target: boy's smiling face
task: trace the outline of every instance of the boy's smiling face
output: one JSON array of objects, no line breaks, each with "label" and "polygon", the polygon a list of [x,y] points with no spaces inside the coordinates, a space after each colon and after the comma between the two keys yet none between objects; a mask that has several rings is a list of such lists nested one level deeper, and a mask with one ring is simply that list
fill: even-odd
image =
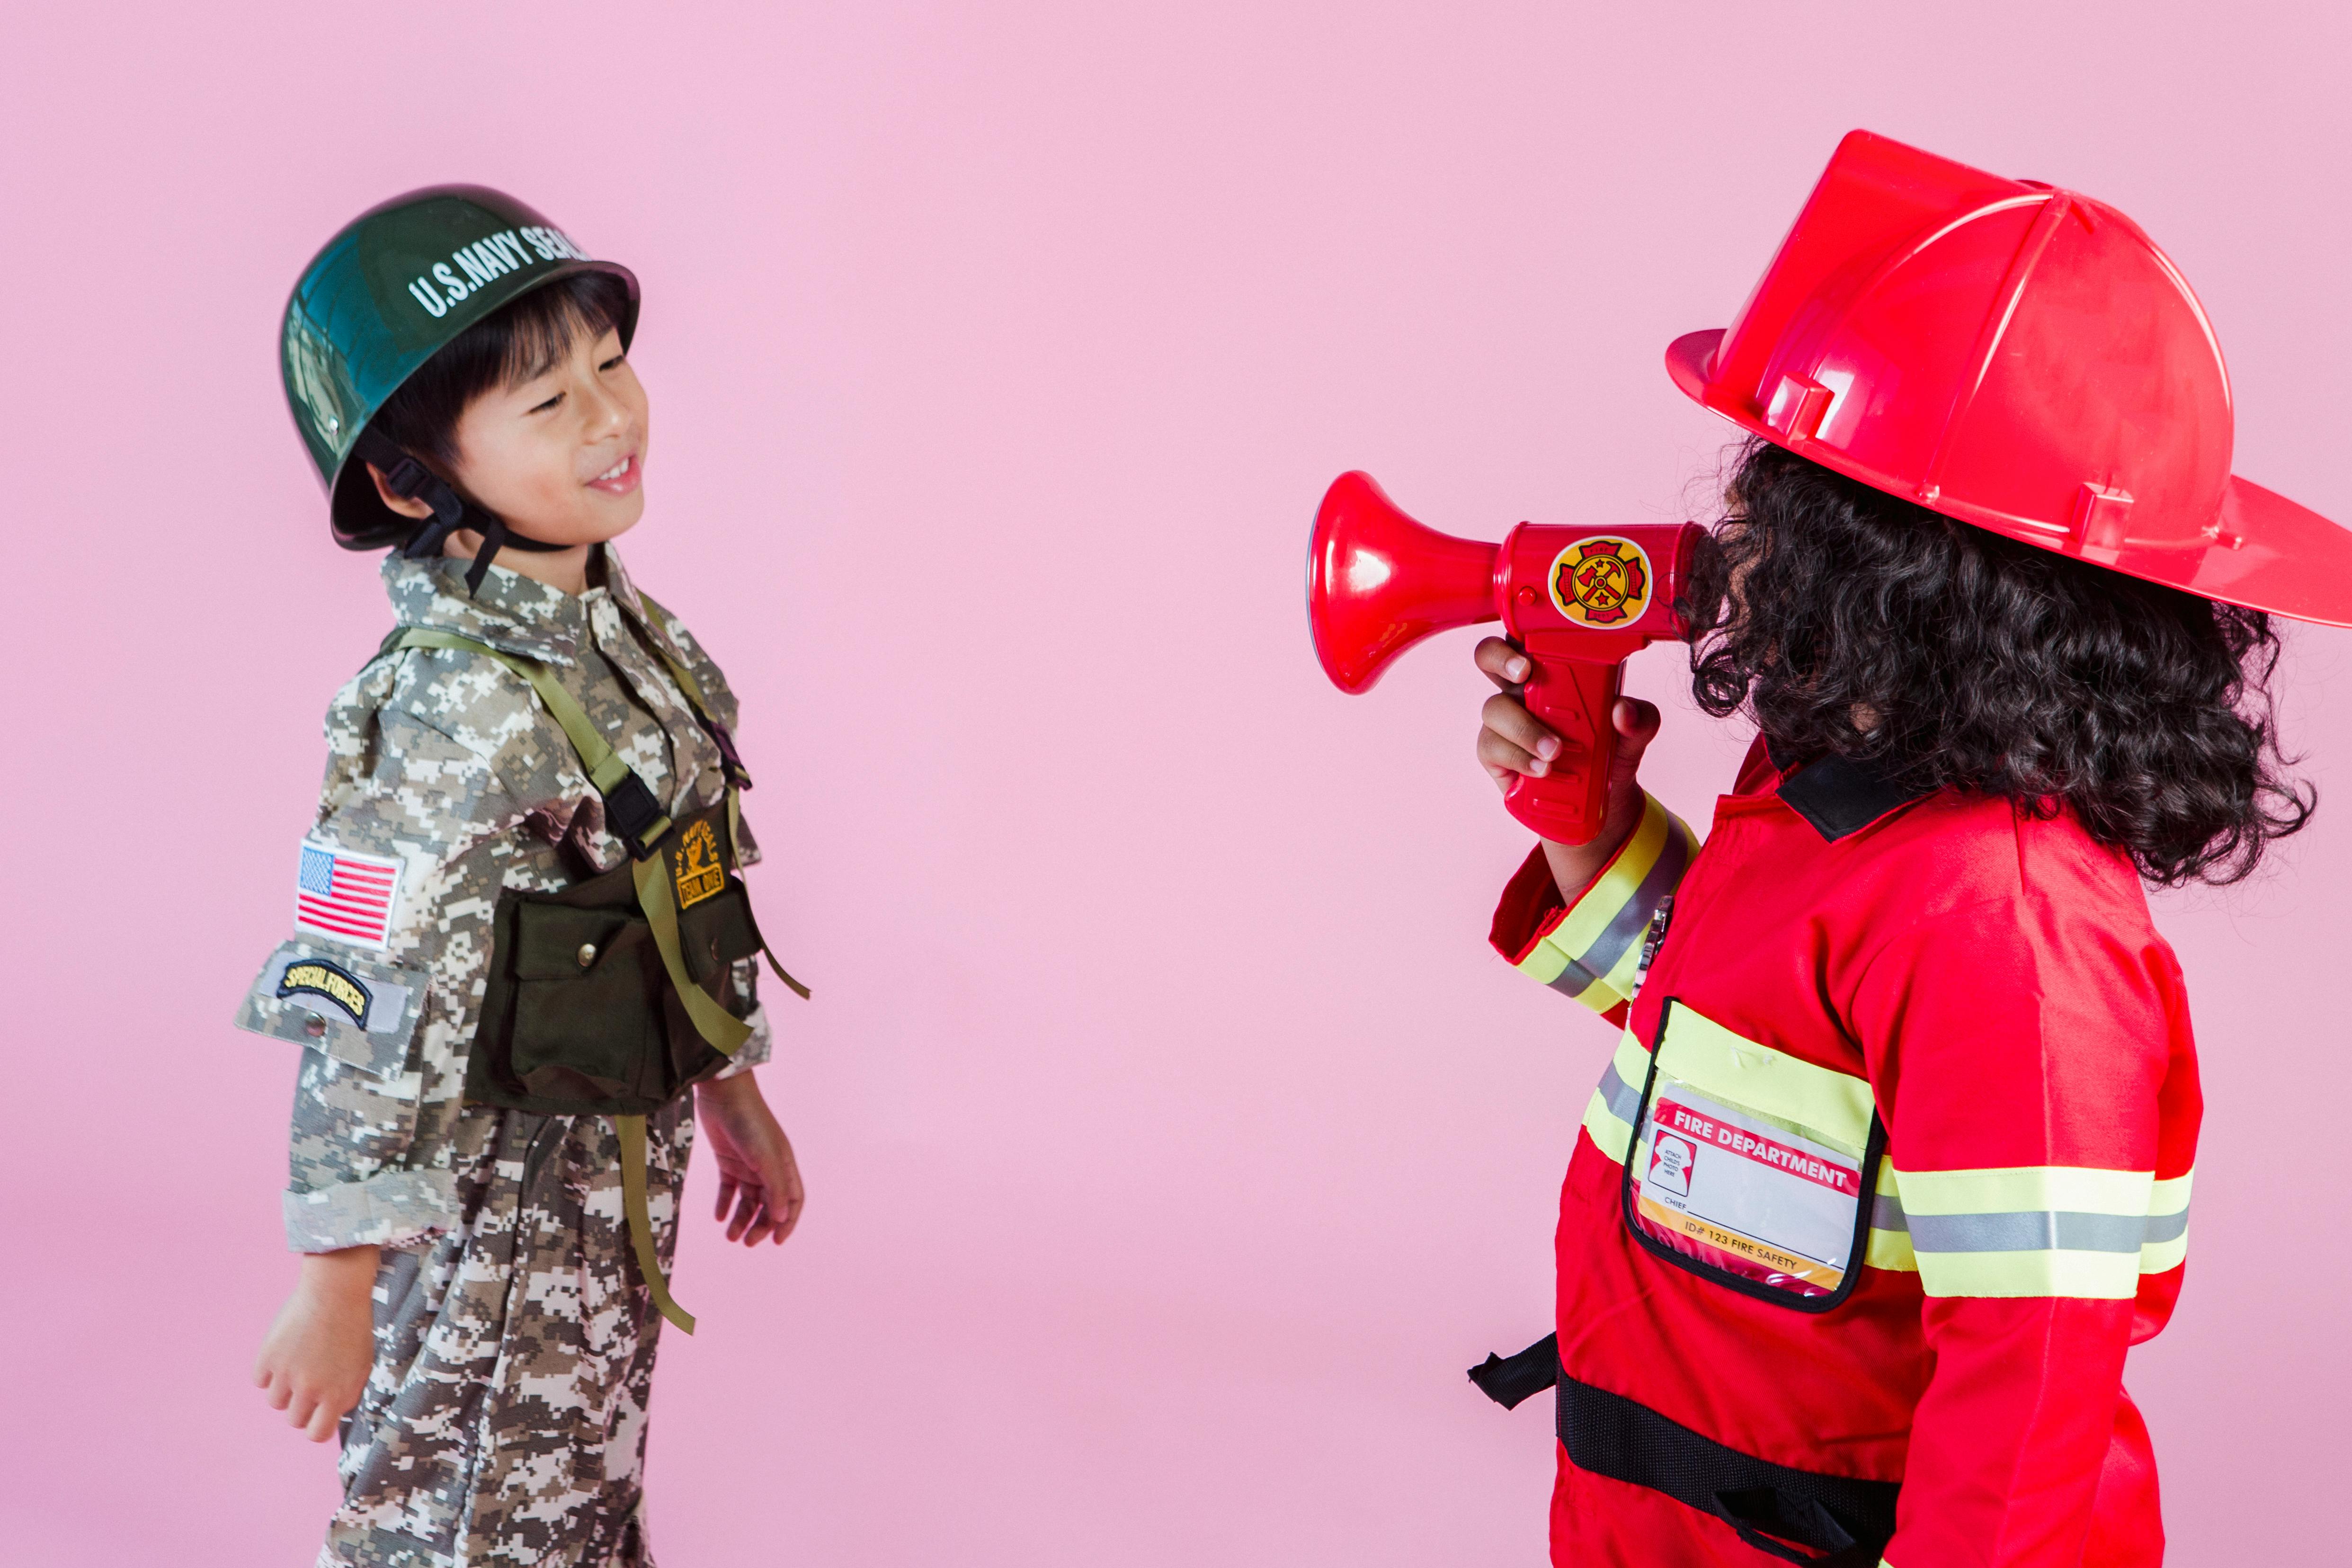
[{"label": "boy's smiling face", "polygon": [[643,471],[648,437],[648,401],[614,330],[581,333],[551,367],[524,382],[495,387],[469,402],[454,429],[458,458],[450,477],[460,489],[526,537],[551,544],[585,546],[614,539],[638,522],[644,510]]},{"label": "boy's smiling face", "polygon": [[[579,331],[545,368],[519,381],[497,384],[469,400],[451,430],[457,456],[443,476],[527,539],[566,548],[552,555],[502,556],[501,564],[578,593],[591,547],[625,533],[644,513],[643,473],[648,440],[648,399],[625,356],[616,330]],[[389,509],[420,521],[432,515],[426,501],[393,493],[383,473],[370,465],[380,498]],[[462,528],[449,536],[444,553],[470,558],[483,547],[478,534]]]}]

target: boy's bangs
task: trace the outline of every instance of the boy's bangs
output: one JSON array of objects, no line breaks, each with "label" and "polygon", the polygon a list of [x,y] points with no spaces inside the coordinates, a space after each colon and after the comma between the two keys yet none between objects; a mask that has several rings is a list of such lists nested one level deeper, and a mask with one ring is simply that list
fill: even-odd
[{"label": "boy's bangs", "polygon": [[596,271],[566,278],[528,293],[467,330],[431,358],[387,399],[371,424],[394,445],[446,467],[457,458],[454,430],[469,402],[496,388],[514,389],[556,367],[574,348],[583,331],[593,340],[625,320],[631,300],[627,284],[610,274]]},{"label": "boy's bangs", "polygon": [[551,371],[572,352],[583,333],[592,342],[618,323],[607,294],[610,290],[593,288],[567,288],[561,285],[538,290],[509,306],[508,336],[499,378],[508,388],[518,387]]}]

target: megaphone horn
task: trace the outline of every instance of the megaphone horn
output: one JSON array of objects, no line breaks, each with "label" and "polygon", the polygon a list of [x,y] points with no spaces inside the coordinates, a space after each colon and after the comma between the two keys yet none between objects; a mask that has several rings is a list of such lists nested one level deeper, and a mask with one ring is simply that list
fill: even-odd
[{"label": "megaphone horn", "polygon": [[1350,470],[1332,484],[1318,509],[1310,544],[1307,598],[1311,632],[1321,666],[1334,684],[1350,694],[1369,690],[1398,654],[1436,631],[1499,618],[1495,574],[1498,546],[1444,535],[1416,521],[1396,506],[1367,473]]}]

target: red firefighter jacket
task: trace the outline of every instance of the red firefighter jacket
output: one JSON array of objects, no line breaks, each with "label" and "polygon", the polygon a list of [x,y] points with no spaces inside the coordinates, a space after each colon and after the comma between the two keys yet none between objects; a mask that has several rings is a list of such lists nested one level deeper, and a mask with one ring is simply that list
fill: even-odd
[{"label": "red firefighter jacket", "polygon": [[2162,1555],[2154,1470],[2144,1427],[2120,1385],[2126,1348],[2160,1330],[2179,1290],[2200,1096],[2182,979],[2126,858],[2093,842],[2070,814],[2037,820],[2001,801],[1947,792],[1908,798],[1862,766],[1835,757],[1784,772],[1758,743],[1699,852],[1689,829],[1651,800],[1642,827],[1589,888],[1565,905],[1538,852],[1510,882],[1495,918],[1494,942],[1519,969],[1610,1016],[1624,1032],[1588,1109],[1565,1184],[1557,1241],[1560,1469],[1553,1512],[1553,1560],[1582,1568],[1817,1561],[1931,1568],[2155,1564]]}]

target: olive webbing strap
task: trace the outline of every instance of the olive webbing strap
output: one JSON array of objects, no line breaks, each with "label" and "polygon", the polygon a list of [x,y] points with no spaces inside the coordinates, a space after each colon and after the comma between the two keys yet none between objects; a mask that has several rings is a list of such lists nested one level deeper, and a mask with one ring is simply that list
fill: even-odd
[{"label": "olive webbing strap", "polygon": [[631,863],[640,910],[646,915],[657,949],[677,996],[703,1038],[716,1049],[730,1058],[752,1034],[751,1026],[733,1016],[705,988],[690,981],[685,969],[677,913],[671,890],[667,856],[657,855]]},{"label": "olive webbing strap", "polygon": [[[653,650],[680,688],[706,728],[713,728],[708,700],[690,671],[656,642]],[[738,867],[741,866],[740,791],[736,782],[736,772],[730,772],[727,786],[727,802],[730,853]],[[776,978],[803,1000],[811,999],[812,991],[785,970],[763,942],[761,952]]]},{"label": "olive webbing strap", "polygon": [[[390,645],[392,648],[429,647],[477,652],[500,664],[528,681],[572,745],[599,795],[608,795],[632,773],[582,709],[542,664],[499,650],[478,640],[457,634],[421,627],[403,628]],[[642,842],[650,845],[667,833],[671,822],[665,815],[642,833]]]},{"label": "olive webbing strap", "polygon": [[647,1133],[645,1115],[614,1115],[612,1119],[621,1148],[625,1213],[635,1257],[652,1300],[661,1316],[689,1335],[695,1331],[696,1319],[674,1301],[656,1248],[647,1197]]},{"label": "olive webbing strap", "polygon": [[[730,783],[726,792],[730,852],[739,868],[742,863],[740,850],[740,791]],[[784,969],[767,946],[762,935],[761,953],[778,980],[803,1000],[811,1000],[811,990]]]}]

